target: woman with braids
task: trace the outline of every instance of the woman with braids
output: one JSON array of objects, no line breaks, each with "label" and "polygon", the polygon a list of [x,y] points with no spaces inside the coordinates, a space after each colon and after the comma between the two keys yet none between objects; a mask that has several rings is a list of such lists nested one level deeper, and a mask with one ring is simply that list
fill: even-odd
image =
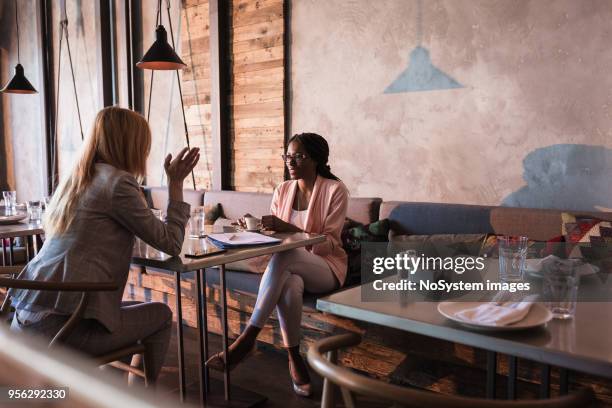
[{"label": "woman with braids", "polygon": [[282,157],[292,179],[279,185],[274,192],[271,207],[271,214],[262,218],[264,228],[280,232],[305,232],[323,234],[327,237],[325,242],[304,248],[295,249],[275,254],[270,261],[261,281],[257,299],[251,319],[244,331],[229,348],[228,359],[221,353],[215,355],[207,363],[210,367],[222,370],[227,363],[232,368],[255,350],[257,337],[273,310],[277,309],[284,342],[288,351],[290,375],[295,393],[301,396],[310,396],[310,379],[306,365],[299,352],[301,316],[304,290],[313,293],[323,293],[338,289],[345,281],[347,265],[347,257],[341,245],[341,230],[345,219],[348,202],[348,191],[342,182],[331,172],[328,164],[329,146],[322,136],[312,133],[295,134],[289,141],[287,152]]}]

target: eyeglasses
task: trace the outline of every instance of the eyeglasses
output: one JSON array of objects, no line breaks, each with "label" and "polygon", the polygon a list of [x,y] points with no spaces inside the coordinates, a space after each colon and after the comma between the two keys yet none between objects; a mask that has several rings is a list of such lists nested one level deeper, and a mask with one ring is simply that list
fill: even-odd
[{"label": "eyeglasses", "polygon": [[295,162],[299,164],[300,163],[304,161],[308,156],[304,154],[300,153],[297,153],[293,155],[282,154],[281,156],[284,162],[287,163],[292,161],[295,160]]}]

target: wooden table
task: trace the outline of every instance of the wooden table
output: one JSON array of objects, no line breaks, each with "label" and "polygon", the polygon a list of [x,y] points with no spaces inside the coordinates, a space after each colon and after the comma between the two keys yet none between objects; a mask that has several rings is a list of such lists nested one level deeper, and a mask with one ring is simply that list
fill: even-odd
[{"label": "wooden table", "polygon": [[[16,224],[0,225],[0,240],[2,247],[2,255],[3,265],[13,265],[13,242],[11,238],[8,248],[9,246],[8,257],[7,254],[7,249],[4,240],[6,238],[24,237],[28,241],[29,237],[33,237],[33,246],[35,255],[38,251],[38,241],[36,237],[44,233],[44,231],[41,224],[31,224],[27,222],[20,222]],[[26,242],[26,247],[27,259],[30,259],[29,246],[28,242]]]},{"label": "wooden table", "polygon": [[[445,318],[437,310],[438,302],[408,302],[404,301],[390,302],[365,302],[361,300],[361,285],[318,299],[317,304],[318,310],[336,315],[393,328],[422,335],[459,343],[487,350],[487,397],[495,398],[496,352],[510,355],[508,380],[509,398],[515,398],[517,357],[525,358],[542,363],[542,379],[540,393],[543,398],[549,396],[550,374],[550,364],[561,367],[560,387],[562,392],[567,392],[568,380],[568,370],[575,370],[612,379],[612,326],[609,322],[612,315],[612,303],[603,301],[595,302],[578,302],[574,319],[565,320],[554,319],[541,328],[514,332],[487,332],[470,330]],[[601,285],[600,281],[594,278],[581,280],[581,286],[588,290],[588,285]]]},{"label": "wooden table", "polygon": [[282,240],[279,244],[231,249],[221,254],[200,258],[191,258],[183,256],[187,249],[199,246],[211,245],[208,240],[201,238],[186,238],[183,245],[183,251],[179,257],[153,256],[143,250],[144,245],[136,245],[132,260],[133,264],[158,268],[173,272],[175,276],[176,296],[179,378],[181,401],[185,399],[185,380],[181,302],[181,290],[180,279],[182,273],[195,271],[199,352],[199,367],[201,404],[211,406],[251,406],[262,401],[265,397],[234,387],[230,387],[230,374],[228,369],[224,371],[224,394],[222,399],[211,393],[211,380],[207,369],[204,363],[208,358],[208,334],[206,304],[206,297],[202,282],[205,284],[205,268],[219,266],[222,310],[222,324],[223,350],[227,356],[228,344],[228,326],[225,264],[233,262],[321,243],[325,240],[325,236],[321,235],[302,233],[282,233],[273,236]]}]

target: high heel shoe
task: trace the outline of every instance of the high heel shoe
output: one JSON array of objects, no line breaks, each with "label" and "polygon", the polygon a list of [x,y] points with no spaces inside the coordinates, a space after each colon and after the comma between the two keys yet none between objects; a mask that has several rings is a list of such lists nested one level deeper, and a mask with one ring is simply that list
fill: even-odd
[{"label": "high heel shoe", "polygon": [[[224,353],[220,352],[215,354],[210,358],[205,363],[207,367],[219,371],[224,371],[226,366],[225,362]],[[250,350],[240,359],[236,361],[229,365],[229,371],[233,370],[237,365],[254,354],[257,349],[257,343],[255,342]]]},{"label": "high heel shoe", "polygon": [[292,364],[293,363],[289,362],[289,370],[290,376],[292,383],[293,390],[296,395],[303,397],[310,397],[312,392],[310,383],[300,384],[298,384],[291,374],[292,372]]}]

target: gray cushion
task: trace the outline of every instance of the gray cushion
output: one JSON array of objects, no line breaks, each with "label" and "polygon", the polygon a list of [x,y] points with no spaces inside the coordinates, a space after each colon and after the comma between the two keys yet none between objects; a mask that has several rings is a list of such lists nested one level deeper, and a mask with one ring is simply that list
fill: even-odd
[{"label": "gray cushion", "polygon": [[390,226],[394,233],[423,235],[440,234],[476,234],[493,232],[489,217],[490,207],[452,204],[403,202],[383,202],[380,213],[380,219],[389,218]]},{"label": "gray cushion", "polygon": [[377,198],[370,198],[350,197],[349,200],[347,214],[347,218],[363,224],[368,224],[378,220],[379,210],[383,199]]},{"label": "gray cushion", "polygon": [[[429,235],[434,234],[475,234],[490,233],[508,235],[524,235],[534,240],[544,241],[561,235],[561,210],[500,207],[454,204],[403,202],[383,202],[380,212],[380,219],[389,218],[392,231],[389,235],[404,234]],[[567,211],[569,212],[608,220],[612,220],[612,212],[585,212]]]},{"label": "gray cushion", "polygon": [[231,219],[236,219],[241,217],[248,213],[259,218],[270,213],[270,207],[272,196],[271,194],[261,193],[242,192],[230,191],[207,191],[204,197],[204,205],[221,203],[225,217]]},{"label": "gray cushion", "polygon": [[[148,186],[143,188],[147,201],[150,207],[164,210],[167,208],[168,196],[167,187],[162,186],[160,187],[150,187]],[[204,190],[183,189],[183,198],[186,203],[190,204],[192,208],[203,205]]]}]

